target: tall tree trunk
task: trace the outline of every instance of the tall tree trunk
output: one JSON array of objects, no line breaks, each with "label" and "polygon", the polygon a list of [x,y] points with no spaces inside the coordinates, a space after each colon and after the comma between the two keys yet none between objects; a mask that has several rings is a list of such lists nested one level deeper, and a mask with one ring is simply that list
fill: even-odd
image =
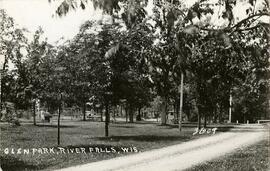
[{"label": "tall tree trunk", "polygon": [[86,121],[86,103],[84,101],[83,106],[83,121]]},{"label": "tall tree trunk", "polygon": [[202,114],[198,113],[198,125],[197,126],[199,130],[201,127],[201,115]]},{"label": "tall tree trunk", "polygon": [[121,103],[120,108],[120,115],[122,118],[123,114],[123,110],[122,112],[123,108]]},{"label": "tall tree trunk", "polygon": [[221,103],[219,113],[218,114],[218,118],[220,124],[221,122],[222,115],[223,109],[223,105]]},{"label": "tall tree trunk", "polygon": [[181,131],[182,127],[182,120],[183,106],[183,87],[184,75],[182,71],[181,73],[181,82],[179,91],[180,95],[180,105],[179,120],[179,131]]},{"label": "tall tree trunk", "polygon": [[103,122],[103,107],[101,106],[102,107],[98,110],[100,110],[101,118],[101,122]]},{"label": "tall tree trunk", "polygon": [[139,106],[138,110],[138,114],[141,118],[141,108]]},{"label": "tall tree trunk", "polygon": [[60,119],[61,111],[62,97],[62,93],[60,96],[60,102],[58,108],[58,114],[57,129],[57,144],[60,145]]},{"label": "tall tree trunk", "polygon": [[6,56],[3,64],[3,65],[1,69],[2,69],[0,72],[0,113],[1,113],[3,106],[2,106],[4,102],[4,99],[3,96],[4,98],[3,91],[4,93],[3,88],[5,83],[4,83],[3,79],[5,75],[5,72],[8,61]]},{"label": "tall tree trunk", "polygon": [[198,125],[197,126],[199,130],[201,127],[201,106],[198,106]]},{"label": "tall tree trunk", "polygon": [[32,104],[33,108],[33,124],[36,125],[36,101],[34,100]]},{"label": "tall tree trunk", "polygon": [[207,124],[207,117],[205,113],[204,115],[204,128],[206,128]]},{"label": "tall tree trunk", "polygon": [[177,118],[176,114],[177,116],[176,111],[176,101],[173,105],[173,116],[175,120]]},{"label": "tall tree trunk", "polygon": [[129,122],[132,123],[134,122],[134,113],[133,106],[130,106],[129,115]]},{"label": "tall tree trunk", "polygon": [[107,102],[105,105],[105,137],[108,137],[109,135],[109,126],[110,118],[109,109],[109,105]]},{"label": "tall tree trunk", "polygon": [[232,121],[232,95],[230,91],[229,102],[229,121],[227,122],[231,123]]},{"label": "tall tree trunk", "polygon": [[175,101],[175,113],[176,111],[175,116],[176,114],[175,119],[177,119],[179,122],[179,110],[180,112],[179,107],[180,101],[179,100],[181,99],[177,98]]},{"label": "tall tree trunk", "polygon": [[161,117],[161,125],[166,125],[167,121],[167,98],[165,97],[163,97],[162,102],[163,100],[162,104],[163,102],[162,106]]},{"label": "tall tree trunk", "polygon": [[126,106],[125,111],[126,123],[128,122],[128,108]]},{"label": "tall tree trunk", "polygon": [[113,109],[113,118],[115,122],[116,119],[116,106],[114,106]]},{"label": "tall tree trunk", "polygon": [[0,118],[2,118],[2,112],[1,114],[2,108],[2,101],[3,97],[2,88],[3,87],[2,84],[3,81],[2,80],[4,71],[2,70],[0,70]]},{"label": "tall tree trunk", "polygon": [[217,123],[217,105],[215,105],[214,112],[214,118],[213,122],[216,123]]}]

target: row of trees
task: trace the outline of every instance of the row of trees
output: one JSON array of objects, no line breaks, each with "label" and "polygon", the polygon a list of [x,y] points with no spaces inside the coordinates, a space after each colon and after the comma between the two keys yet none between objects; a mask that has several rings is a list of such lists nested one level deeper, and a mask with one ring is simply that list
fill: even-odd
[{"label": "row of trees", "polygon": [[[52,46],[45,40],[41,39],[42,29],[37,30],[31,42],[27,41],[21,29],[15,29],[13,20],[1,9],[1,55],[5,60],[2,70],[1,79],[1,101],[13,101],[19,109],[31,106],[38,99],[52,109],[61,109],[61,102],[70,106],[77,105],[83,108],[85,120],[85,104],[91,99],[95,103],[101,104],[106,110],[106,135],[108,135],[109,107],[119,105],[125,100],[131,123],[135,111],[149,105],[153,98],[159,96],[161,100],[161,124],[167,124],[168,104],[174,104],[179,114],[183,105],[183,110],[190,120],[197,120],[200,128],[202,116],[206,127],[206,120],[222,121],[223,115],[227,115],[230,107],[229,100],[233,96],[234,120],[244,120],[265,115],[269,110],[269,38],[269,26],[264,17],[269,17],[269,5],[267,1],[248,1],[249,7],[244,18],[238,19],[234,12],[239,2],[231,0],[223,0],[215,2],[205,0],[201,0],[189,7],[185,6],[182,1],[174,0],[153,1],[152,8],[153,15],[149,16],[145,8],[151,2],[145,1],[105,1],[93,1],[94,6],[102,9],[113,18],[111,23],[94,22],[89,21],[82,25],[79,32],[73,39],[58,46]],[[69,0],[62,3],[55,13],[61,16],[78,7],[75,2]],[[8,60],[13,62],[16,70],[8,71]],[[80,7],[85,9],[87,1],[80,1]],[[179,92],[182,92],[183,102],[179,96]],[[226,21],[221,26],[217,21]]]}]

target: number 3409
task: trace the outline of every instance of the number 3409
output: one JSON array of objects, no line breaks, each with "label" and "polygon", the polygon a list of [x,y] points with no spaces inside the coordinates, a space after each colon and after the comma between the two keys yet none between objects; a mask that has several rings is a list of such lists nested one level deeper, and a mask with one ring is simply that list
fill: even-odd
[{"label": "number 3409", "polygon": [[198,135],[207,134],[212,134],[212,135],[216,133],[217,128],[206,128],[208,129],[204,128],[200,128],[202,129],[195,128],[195,133],[194,131],[193,135],[200,134]]}]

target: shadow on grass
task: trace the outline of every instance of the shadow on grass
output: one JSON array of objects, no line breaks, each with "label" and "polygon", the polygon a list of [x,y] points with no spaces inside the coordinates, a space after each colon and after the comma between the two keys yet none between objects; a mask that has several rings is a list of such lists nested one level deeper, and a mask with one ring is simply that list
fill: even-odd
[{"label": "shadow on grass", "polygon": [[137,121],[133,123],[138,124],[144,124],[142,125],[147,124],[158,124],[158,122],[154,121]]},{"label": "shadow on grass", "polygon": [[110,123],[115,124],[124,124],[139,125],[143,125],[150,124],[148,125],[159,124],[157,122],[151,121],[136,121],[132,122],[120,121],[115,121]]},{"label": "shadow on grass", "polygon": [[[36,127],[44,127],[53,128],[57,128],[57,125],[53,125],[43,124],[45,125],[41,124],[37,124]],[[74,128],[78,126],[70,125],[60,125],[60,128]]]},{"label": "shadow on grass", "polygon": [[144,135],[139,135],[135,136],[119,136],[101,137],[97,137],[93,139],[97,139],[100,140],[117,141],[123,141],[127,140],[140,141],[154,142],[161,141],[177,141],[181,140],[182,141],[186,141],[190,139],[190,137],[186,136],[162,136]]},{"label": "shadow on grass", "polygon": [[99,119],[100,120],[96,119],[87,119],[85,120],[82,119],[78,120],[75,121],[79,122],[104,122],[102,121]]},{"label": "shadow on grass", "polygon": [[117,125],[111,125],[111,127],[122,128],[134,128],[134,126],[128,125],[121,125],[115,124]]},{"label": "shadow on grass", "polygon": [[0,156],[0,161],[1,167],[3,171],[20,171],[33,170],[37,170],[42,169],[46,167],[45,165],[35,165],[24,162],[26,161],[19,160],[16,158],[9,156]]},{"label": "shadow on grass", "polygon": [[31,138],[23,137],[19,137],[14,140],[16,141],[33,141],[33,139]]}]

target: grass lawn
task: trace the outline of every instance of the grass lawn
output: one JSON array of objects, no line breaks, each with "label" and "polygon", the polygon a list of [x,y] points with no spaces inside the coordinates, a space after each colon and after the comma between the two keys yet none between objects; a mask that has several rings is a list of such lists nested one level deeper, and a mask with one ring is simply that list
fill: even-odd
[{"label": "grass lawn", "polygon": [[248,147],[239,149],[234,153],[233,154],[229,154],[225,156],[212,161],[207,162],[186,170],[187,171],[269,171],[270,169],[270,137],[268,136],[262,141],[258,143]]},{"label": "grass lawn", "polygon": [[[54,122],[54,125],[47,124],[45,125],[41,123],[37,126],[33,126],[32,124],[24,124],[21,126],[16,127],[6,124],[0,124],[1,132],[0,157],[1,168],[5,171],[13,170],[11,171],[36,170],[48,170],[71,166],[115,157],[134,153],[134,148],[132,152],[132,147],[136,147],[137,150],[142,151],[158,148],[179,143],[208,135],[191,136],[195,129],[192,127],[185,127],[180,134],[177,127],[167,126],[160,126],[156,123],[143,122],[137,123],[111,123],[109,133],[111,137],[105,138],[104,135],[104,123],[100,122],[65,121],[63,121],[61,131],[61,147],[72,149],[77,147],[86,149],[86,153],[71,153],[67,154],[61,153],[50,153],[42,154],[37,152],[33,155],[30,150],[30,154],[16,154],[18,149],[47,148],[57,148],[57,128]],[[89,147],[98,147],[102,149],[109,149],[114,148],[117,152],[100,152],[95,150],[90,153]],[[122,147],[129,147],[129,152],[123,152]],[[9,154],[5,154],[3,150],[9,148]],[[11,154],[12,147],[15,151],[15,154]]]}]

